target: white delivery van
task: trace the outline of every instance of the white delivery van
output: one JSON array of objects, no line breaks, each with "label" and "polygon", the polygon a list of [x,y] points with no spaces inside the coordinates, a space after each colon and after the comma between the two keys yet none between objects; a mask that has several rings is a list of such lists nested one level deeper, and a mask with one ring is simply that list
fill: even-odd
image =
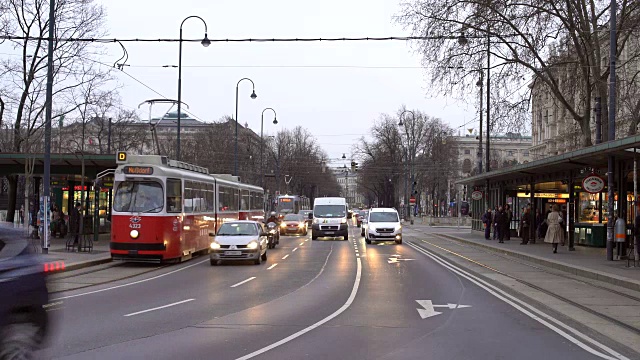
[{"label": "white delivery van", "polygon": [[314,199],[312,230],[312,240],[317,240],[318,237],[343,237],[344,240],[348,240],[348,224],[347,222],[348,206],[345,198],[335,197],[325,197]]}]

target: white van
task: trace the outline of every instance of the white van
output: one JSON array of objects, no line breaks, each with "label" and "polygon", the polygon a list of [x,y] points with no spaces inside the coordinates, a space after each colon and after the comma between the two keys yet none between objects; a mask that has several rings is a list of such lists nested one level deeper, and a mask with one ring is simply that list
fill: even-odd
[{"label": "white van", "polygon": [[345,198],[333,197],[327,197],[323,198],[318,198],[314,199],[312,230],[312,240],[317,240],[318,237],[343,237],[344,240],[348,240],[349,234],[348,235],[347,210],[347,203]]}]

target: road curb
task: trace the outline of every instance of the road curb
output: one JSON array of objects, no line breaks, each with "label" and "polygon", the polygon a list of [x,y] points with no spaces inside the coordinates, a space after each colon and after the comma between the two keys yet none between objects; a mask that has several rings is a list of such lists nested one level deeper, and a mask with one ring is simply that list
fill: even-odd
[{"label": "road curb", "polygon": [[507,249],[498,248],[470,240],[454,236],[447,234],[437,233],[437,235],[453,240],[469,244],[495,252],[504,254],[532,262],[565,272],[582,277],[606,282],[610,284],[615,285],[636,291],[640,291],[640,282],[612,274],[605,274],[586,268],[574,265],[570,265],[523,253]]},{"label": "road curb", "polygon": [[85,268],[99,265],[112,262],[112,257],[107,257],[109,258],[103,258],[74,263],[67,265],[65,263],[65,268],[64,272],[72,271]]}]

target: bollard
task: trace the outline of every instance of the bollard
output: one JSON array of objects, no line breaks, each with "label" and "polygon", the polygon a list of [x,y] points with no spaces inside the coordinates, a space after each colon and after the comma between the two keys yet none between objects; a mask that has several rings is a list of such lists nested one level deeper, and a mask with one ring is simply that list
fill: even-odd
[{"label": "bollard", "polygon": [[615,230],[615,234],[616,256],[616,260],[619,260],[622,254],[622,244],[626,242],[626,227],[625,220],[619,217],[615,222],[614,228]]}]

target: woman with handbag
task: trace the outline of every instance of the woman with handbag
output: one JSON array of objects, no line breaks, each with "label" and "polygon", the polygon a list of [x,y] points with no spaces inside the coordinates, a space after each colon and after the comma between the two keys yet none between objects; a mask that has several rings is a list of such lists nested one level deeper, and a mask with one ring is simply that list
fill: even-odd
[{"label": "woman with handbag", "polygon": [[559,208],[557,204],[552,205],[552,211],[548,214],[547,219],[548,228],[545,236],[544,241],[553,245],[553,253],[557,253],[558,244],[564,245],[564,232],[562,227],[560,224],[563,222],[562,217],[559,212]]}]

